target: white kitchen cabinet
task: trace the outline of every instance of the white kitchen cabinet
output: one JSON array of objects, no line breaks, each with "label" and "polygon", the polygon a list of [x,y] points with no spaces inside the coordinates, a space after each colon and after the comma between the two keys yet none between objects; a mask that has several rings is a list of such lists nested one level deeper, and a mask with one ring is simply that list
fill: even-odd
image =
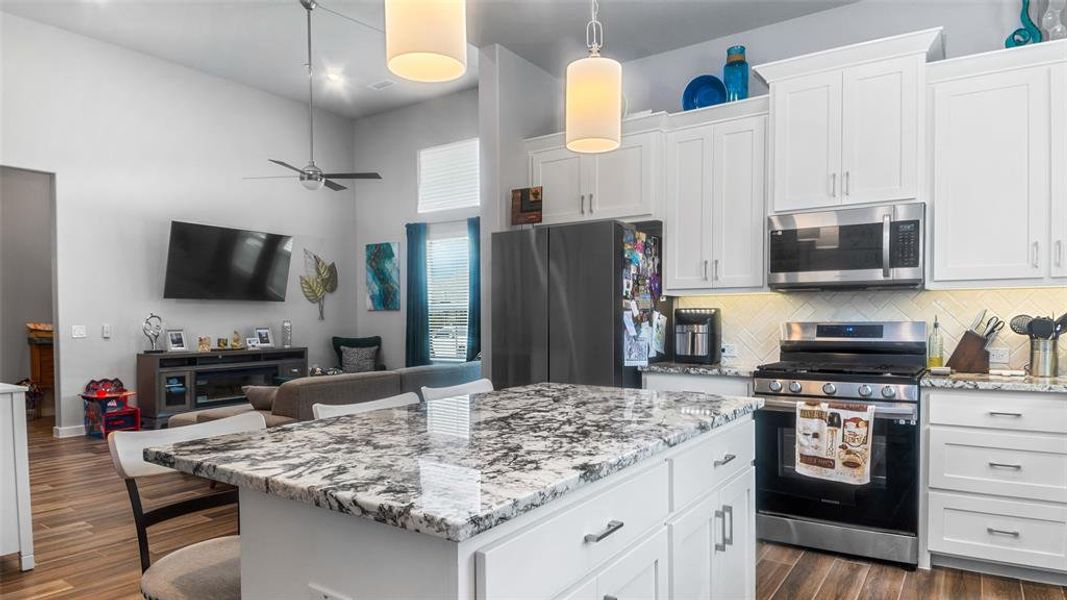
[{"label": "white kitchen cabinet", "polygon": [[668,600],[668,590],[667,564],[669,551],[667,531],[661,528],[657,534],[640,544],[598,575],[596,579],[597,598],[623,600]]},{"label": "white kitchen cabinet", "polygon": [[755,72],[769,84],[772,110],[772,210],[776,212],[829,208],[841,205],[909,200],[919,197],[919,168],[922,155],[920,143],[925,115],[922,92],[925,80],[925,61],[941,29],[931,29],[830,50],[755,67]]},{"label": "white kitchen cabinet", "polygon": [[33,569],[35,565],[28,459],[28,445],[25,412],[25,387],[0,383],[0,556],[19,552],[19,568],[23,571]]},{"label": "white kitchen cabinet", "polygon": [[668,524],[671,542],[670,571],[671,597],[677,600],[693,600],[711,598],[749,599],[754,597],[756,577],[755,570],[755,522],[754,499],[755,476],[753,468],[749,467],[719,490],[710,494]]},{"label": "white kitchen cabinet", "polygon": [[1052,68],[1051,91],[1051,131],[1053,132],[1051,150],[1052,180],[1051,197],[1052,201],[1051,256],[1051,277],[1059,279],[1067,278],[1067,61]]},{"label": "white kitchen cabinet", "polygon": [[542,138],[528,142],[530,186],[542,186],[542,222],[548,224],[600,219],[647,218],[653,216],[656,211],[661,185],[662,133],[654,131],[625,135],[618,150],[601,154],[583,155],[571,152],[561,145],[562,137]]},{"label": "white kitchen cabinet", "polygon": [[762,287],[764,279],[764,239],[766,139],[766,117],[762,114],[674,131],[667,138],[666,248],[664,270],[667,291],[682,290]]}]

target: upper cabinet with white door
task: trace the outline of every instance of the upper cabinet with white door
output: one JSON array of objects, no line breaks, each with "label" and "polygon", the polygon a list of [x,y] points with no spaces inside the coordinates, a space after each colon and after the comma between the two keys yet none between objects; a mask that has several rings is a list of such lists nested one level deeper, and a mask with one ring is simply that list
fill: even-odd
[{"label": "upper cabinet with white door", "polygon": [[758,66],[753,70],[769,84],[771,101],[771,209],[775,212],[828,208],[840,205],[898,201],[918,198],[922,151],[920,142],[924,115],[923,95],[925,63],[942,31],[938,28],[858,44]]},{"label": "upper cabinet with white door", "polygon": [[1063,285],[1067,272],[1067,92],[1067,40],[999,51],[930,64],[928,74],[931,108],[933,251],[932,287],[962,285]]},{"label": "upper cabinet with white door", "polygon": [[[662,133],[658,129],[624,134],[619,148],[607,153],[581,155],[565,149],[563,134],[555,134],[527,140],[526,145],[529,161],[529,185],[542,187],[542,222],[548,224],[612,218],[634,219],[652,217],[658,213],[662,184]],[[661,116],[655,115],[652,120],[658,120]]]}]

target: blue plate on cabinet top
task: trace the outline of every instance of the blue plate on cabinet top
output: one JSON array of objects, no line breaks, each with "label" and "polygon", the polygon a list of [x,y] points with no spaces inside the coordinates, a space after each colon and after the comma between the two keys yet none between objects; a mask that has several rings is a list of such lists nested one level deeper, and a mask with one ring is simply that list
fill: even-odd
[{"label": "blue plate on cabinet top", "polygon": [[726,100],[727,92],[724,84],[719,78],[712,75],[702,75],[693,79],[685,88],[682,98],[682,110],[689,110],[711,106],[722,103]]}]

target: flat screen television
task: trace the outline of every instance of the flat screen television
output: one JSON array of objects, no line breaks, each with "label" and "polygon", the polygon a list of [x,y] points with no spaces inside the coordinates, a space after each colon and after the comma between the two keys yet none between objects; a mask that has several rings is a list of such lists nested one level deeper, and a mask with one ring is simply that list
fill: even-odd
[{"label": "flat screen television", "polygon": [[173,221],[171,228],[163,298],[174,299],[192,299],[278,301],[285,301],[292,250],[292,240],[290,236]]}]

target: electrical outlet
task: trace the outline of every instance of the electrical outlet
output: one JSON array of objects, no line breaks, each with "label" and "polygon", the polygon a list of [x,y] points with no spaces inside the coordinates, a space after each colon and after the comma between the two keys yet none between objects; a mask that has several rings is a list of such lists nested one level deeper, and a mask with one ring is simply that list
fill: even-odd
[{"label": "electrical outlet", "polygon": [[355,600],[355,598],[351,596],[346,596],[313,583],[309,583],[309,600]]},{"label": "electrical outlet", "polygon": [[112,335],[112,326],[108,323],[103,323],[101,329],[101,337],[104,339],[110,339]]},{"label": "electrical outlet", "polygon": [[991,363],[1005,365],[1009,363],[1010,357],[1009,359],[1010,351],[1008,347],[990,347],[988,349]]},{"label": "electrical outlet", "polygon": [[73,325],[71,329],[71,338],[87,338],[87,327],[84,325]]},{"label": "electrical outlet", "polygon": [[723,357],[737,357],[737,350],[735,345],[731,344],[723,344],[721,349],[721,353]]}]

